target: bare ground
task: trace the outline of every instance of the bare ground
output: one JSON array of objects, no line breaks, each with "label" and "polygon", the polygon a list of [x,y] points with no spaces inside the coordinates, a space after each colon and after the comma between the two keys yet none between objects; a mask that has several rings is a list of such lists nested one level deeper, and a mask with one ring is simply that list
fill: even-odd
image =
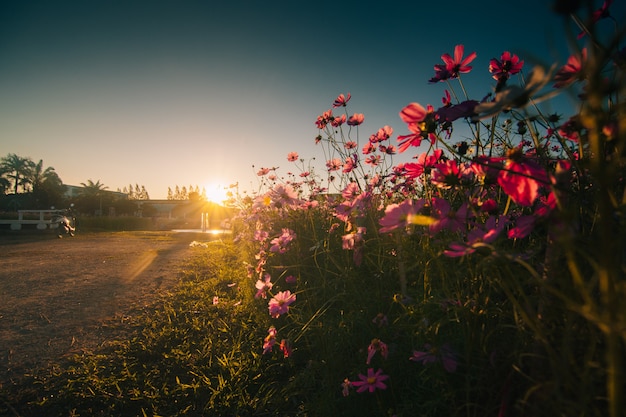
[{"label": "bare ground", "polygon": [[132,312],[150,303],[158,293],[167,291],[179,282],[182,262],[190,254],[189,243],[198,237],[193,233],[157,232],[130,232],[85,234],[59,239],[54,234],[43,231],[23,232],[0,232],[0,386],[18,384],[24,376],[39,369],[46,369],[67,355],[93,349],[112,337],[119,337],[119,327],[110,324],[125,321]]}]

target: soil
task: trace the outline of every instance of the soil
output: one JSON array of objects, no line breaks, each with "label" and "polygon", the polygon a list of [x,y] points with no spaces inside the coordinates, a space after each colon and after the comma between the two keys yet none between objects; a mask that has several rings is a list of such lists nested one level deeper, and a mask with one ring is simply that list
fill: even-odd
[{"label": "soil", "polygon": [[165,292],[174,287],[180,280],[182,262],[192,253],[188,245],[194,240],[203,240],[194,233],[162,232],[133,232],[78,234],[74,237],[57,238],[56,234],[43,231],[0,231],[0,386],[18,383],[25,375],[50,367],[69,355],[92,350],[113,337],[120,337],[120,326],[112,326],[128,319],[128,315],[151,303],[157,294]]}]

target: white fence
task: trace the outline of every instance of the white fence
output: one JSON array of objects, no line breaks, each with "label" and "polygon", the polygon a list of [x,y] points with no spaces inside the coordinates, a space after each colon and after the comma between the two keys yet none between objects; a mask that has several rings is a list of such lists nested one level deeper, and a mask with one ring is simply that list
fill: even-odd
[{"label": "white fence", "polygon": [[[49,228],[56,228],[59,224],[56,222],[52,222],[51,218],[55,214],[60,214],[61,210],[18,210],[18,219],[16,220],[0,219],[0,224],[9,224],[12,231],[13,230],[22,230],[22,225],[29,224],[36,224],[37,229],[43,230]],[[27,216],[30,217],[38,217],[38,219],[29,218],[24,220],[24,215],[30,215],[28,214],[36,216]]]}]

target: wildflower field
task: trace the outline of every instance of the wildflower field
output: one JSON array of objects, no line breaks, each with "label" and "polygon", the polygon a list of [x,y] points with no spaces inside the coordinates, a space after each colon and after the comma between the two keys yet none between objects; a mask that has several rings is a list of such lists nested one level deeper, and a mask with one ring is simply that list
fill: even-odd
[{"label": "wildflower field", "polygon": [[[625,166],[626,149],[626,48],[620,47],[623,30],[609,18],[609,0],[598,11],[574,17],[582,32],[566,32],[573,53],[565,63],[527,68],[526,58],[501,50],[497,57],[480,63],[469,45],[457,45],[435,65],[430,88],[441,88],[442,104],[410,103],[398,111],[407,131],[395,132],[387,125],[363,135],[365,115],[353,112],[350,93],[339,94],[314,121],[320,132],[315,139],[326,164],[320,168],[294,150],[285,156],[293,165],[287,174],[268,167],[259,169],[260,189],[252,194],[232,188],[230,205],[240,210],[232,222],[233,238],[199,246],[178,291],[135,322],[137,338],[113,343],[102,352],[75,358],[75,364],[42,383],[57,393],[41,406],[73,404],[74,415],[393,416],[626,416],[624,377],[626,350],[626,222]],[[544,114],[538,104],[564,94],[576,102],[574,115]],[[469,76],[491,77],[494,91],[479,91],[474,99],[462,81]],[[615,26],[615,36],[602,37],[595,34],[602,25]],[[412,154],[411,162],[393,164],[397,153]]]}]

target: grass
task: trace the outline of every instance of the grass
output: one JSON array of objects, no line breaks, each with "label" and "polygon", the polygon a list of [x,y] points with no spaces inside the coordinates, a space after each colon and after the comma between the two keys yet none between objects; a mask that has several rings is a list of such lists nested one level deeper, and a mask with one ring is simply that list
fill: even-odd
[{"label": "grass", "polygon": [[[33,388],[24,387],[1,393],[0,414],[28,416],[134,416],[267,415],[279,393],[270,379],[262,377],[267,364],[260,348],[267,326],[267,317],[257,314],[249,284],[242,282],[246,277],[239,253],[231,242],[217,241],[209,244],[209,248],[197,248],[195,255],[182,272],[182,281],[172,294],[155,300],[154,304],[130,315],[130,321],[120,325],[132,336],[124,339],[107,341],[96,351],[83,353],[29,378]],[[20,413],[12,405],[19,401]],[[214,305],[214,296],[219,297],[219,302]]]}]

